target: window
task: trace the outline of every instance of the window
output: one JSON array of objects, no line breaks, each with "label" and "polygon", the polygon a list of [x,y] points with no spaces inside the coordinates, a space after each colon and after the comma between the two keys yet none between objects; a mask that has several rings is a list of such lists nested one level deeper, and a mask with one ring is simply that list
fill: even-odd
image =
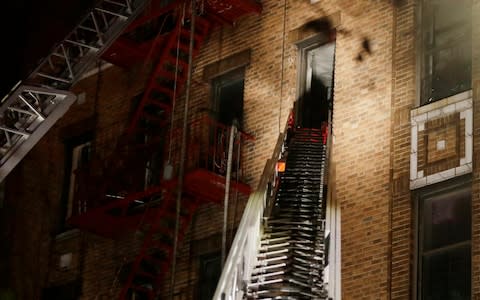
[{"label": "window", "polygon": [[65,179],[63,197],[64,198],[63,205],[63,213],[64,217],[62,218],[61,231],[68,229],[67,227],[66,220],[72,216],[75,212],[81,212],[82,208],[80,207],[75,207],[75,198],[78,186],[77,172],[82,168],[87,167],[92,155],[91,133],[83,136],[72,138],[67,140],[65,146],[66,151],[65,162]]},{"label": "window", "polygon": [[301,96],[299,97],[297,105],[297,126],[308,128],[321,128],[322,122],[327,121],[329,112],[332,108],[334,63],[335,42],[327,43],[316,42],[309,44],[301,48],[302,68],[299,91]]},{"label": "window", "polygon": [[422,58],[421,98],[420,100],[421,104],[427,104],[459,93],[467,90],[471,88],[471,66],[472,62],[471,43],[471,0],[460,0],[456,1],[446,0],[423,0],[421,17],[422,31]]},{"label": "window", "polygon": [[81,286],[82,284],[80,279],[66,283],[62,285],[45,288],[43,291],[43,295],[42,299],[49,300],[75,300],[80,299],[81,291]]},{"label": "window", "polygon": [[220,76],[213,80],[213,107],[212,109],[215,116],[216,120],[225,125],[232,125],[234,119],[238,120],[238,125],[241,127],[243,120],[244,73],[244,69],[242,68]]},{"label": "window", "polygon": [[216,289],[217,284],[221,274],[221,256],[219,252],[214,254],[200,256],[199,284],[198,289],[198,295],[197,299],[202,300],[208,300],[212,299]]},{"label": "window", "polygon": [[419,197],[419,236],[418,274],[419,278],[418,299],[426,300],[445,299],[457,300],[470,299],[471,279],[471,189],[464,187],[454,187],[444,191],[424,194]]},{"label": "window", "polygon": [[[230,126],[235,123],[238,129],[242,130],[243,118],[244,90],[244,68],[238,68],[235,70],[217,77],[212,80],[212,116],[215,120],[224,125]],[[219,128],[210,128],[209,139],[209,146],[210,150],[213,155],[213,162],[210,156],[206,166],[212,166],[212,171],[223,175],[226,173],[227,165],[229,137],[228,130],[223,130]],[[239,161],[233,163],[232,167],[236,168],[236,164],[240,165]]]}]

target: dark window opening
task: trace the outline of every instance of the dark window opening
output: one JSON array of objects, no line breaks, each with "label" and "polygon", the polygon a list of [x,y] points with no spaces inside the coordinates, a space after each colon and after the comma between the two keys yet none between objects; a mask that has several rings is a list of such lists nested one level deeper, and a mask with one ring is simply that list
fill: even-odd
[{"label": "dark window opening", "polygon": [[320,128],[324,122],[328,122],[329,114],[332,109],[333,99],[333,90],[334,82],[333,78],[334,70],[334,62],[335,42],[324,44],[314,44],[302,49],[302,85],[300,88],[301,95],[297,104],[297,116],[296,125],[300,127],[309,128]]},{"label": "dark window opening", "polygon": [[444,299],[449,300],[465,300],[471,298],[471,190],[467,188],[446,191],[440,194],[425,195],[420,197],[419,241],[419,269],[418,276],[420,277],[418,291],[419,299],[426,300]]},{"label": "dark window opening", "polygon": [[45,288],[43,291],[42,299],[47,300],[76,300],[80,299],[81,293],[81,280],[78,279],[67,283],[62,285]]},{"label": "dark window opening", "polygon": [[[212,81],[212,113],[211,117],[218,122],[224,125],[229,126],[235,124],[240,131],[242,129],[243,121],[244,89],[244,69],[240,68],[218,77]],[[209,137],[209,143],[210,153],[213,157],[209,155],[209,160],[206,166],[211,166],[211,170],[222,175],[226,173],[227,165],[229,137],[229,131],[224,128],[218,127],[216,128],[210,128]],[[241,165],[239,160],[232,164],[233,172],[237,169],[237,164]],[[233,152],[238,154],[239,147]],[[240,159],[241,156],[234,155]]]},{"label": "dark window opening", "polygon": [[427,104],[462,92],[471,89],[472,55],[471,49],[472,45],[471,30],[471,0],[452,1],[448,0],[424,0],[422,7],[422,70],[421,93],[421,104]]},{"label": "dark window opening", "polygon": [[244,69],[239,69],[216,78],[213,82],[213,112],[216,120],[221,123],[228,126],[232,125],[234,120],[237,120],[237,125],[241,128],[243,121],[244,83]]},{"label": "dark window opening", "polygon": [[200,263],[198,287],[198,294],[196,299],[203,300],[209,300],[213,298],[216,288],[219,279],[221,274],[221,256],[219,252],[214,254],[200,256]]}]

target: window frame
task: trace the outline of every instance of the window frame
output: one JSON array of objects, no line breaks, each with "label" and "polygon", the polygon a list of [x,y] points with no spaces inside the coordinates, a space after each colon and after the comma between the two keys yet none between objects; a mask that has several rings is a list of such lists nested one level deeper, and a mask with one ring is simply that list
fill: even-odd
[{"label": "window frame", "polygon": [[[415,191],[412,197],[414,210],[413,215],[414,230],[413,265],[413,284],[411,285],[413,298],[411,299],[418,300],[423,300],[422,295],[423,280],[422,277],[422,262],[423,250],[422,239],[424,235],[424,230],[422,221],[424,209],[424,201],[430,199],[445,195],[452,193],[459,195],[463,193],[468,193],[470,198],[469,203],[471,213],[472,201],[472,196],[471,175],[469,174],[435,184],[427,186]],[[470,240],[442,246],[437,249],[428,251],[446,251],[453,248],[460,248],[463,246],[468,244],[470,248],[470,255],[472,258],[472,238],[473,232],[470,231]],[[472,215],[470,218],[470,228],[472,225]],[[473,286],[473,281],[470,275],[471,287]],[[472,261],[470,258],[470,270],[472,267]]]},{"label": "window frame", "polygon": [[[298,52],[297,57],[298,57],[297,68],[297,78],[296,99],[300,99],[298,100],[301,101],[302,96],[306,91],[306,78],[308,63],[308,53],[312,50],[328,43],[329,42],[328,38],[323,34],[317,34],[307,39],[297,43]],[[300,102],[295,104],[294,111],[296,117],[295,120],[295,126],[302,123],[302,117],[301,111],[303,103]],[[335,68],[335,53],[334,55],[334,70]]]},{"label": "window frame", "polygon": [[92,158],[94,149],[93,148],[93,138],[94,136],[92,132],[88,132],[80,135],[67,138],[64,142],[64,181],[62,190],[61,215],[58,230],[58,234],[71,230],[72,228],[68,225],[67,220],[72,216],[75,193],[75,180],[73,160],[75,155],[74,152],[77,147],[89,144],[90,146],[90,159]]},{"label": "window frame", "polygon": [[[450,49],[460,42],[462,43],[469,42],[471,47],[473,39],[472,33],[473,27],[472,16],[469,17],[470,22],[469,26],[470,34],[462,39],[457,39],[453,42],[451,41],[444,45],[438,46],[431,49],[427,49],[424,40],[426,31],[425,29],[427,25],[423,17],[426,10],[426,2],[436,2],[436,0],[421,0],[416,10],[415,22],[416,34],[415,33],[416,40],[415,44],[416,52],[416,65],[415,70],[417,75],[416,78],[416,103],[418,107],[430,104],[472,89],[474,83],[470,81],[470,87],[465,90],[459,92],[451,95],[428,102],[424,97],[425,93],[424,84],[426,77],[426,60],[425,60],[427,53],[434,53],[439,51],[442,49]],[[470,61],[470,65],[473,66],[473,57],[471,54]],[[470,7],[472,7],[472,0],[465,0],[469,2]],[[432,62],[432,67],[435,65]],[[430,87],[432,84],[430,81]]]},{"label": "window frame", "polygon": [[[226,84],[235,82],[239,81],[243,81],[242,101],[241,106],[242,110],[241,115],[242,115],[241,120],[238,120],[240,128],[242,128],[243,124],[245,108],[245,78],[245,67],[239,67],[224,73],[220,74],[211,79],[211,111],[216,121],[219,121],[220,117],[220,94],[221,90]],[[231,124],[223,124],[228,126]]]}]

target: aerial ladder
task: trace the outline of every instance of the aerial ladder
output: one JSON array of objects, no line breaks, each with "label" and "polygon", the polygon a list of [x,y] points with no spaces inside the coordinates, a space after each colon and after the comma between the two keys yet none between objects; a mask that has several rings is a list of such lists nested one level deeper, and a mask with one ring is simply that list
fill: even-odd
[{"label": "aerial ladder", "polygon": [[18,83],[11,90],[1,101],[0,114],[0,180],[1,182],[53,125],[58,119],[62,117],[77,98],[68,90],[101,56],[134,19],[144,10],[147,0],[99,0],[94,6],[81,20],[75,28],[59,43],[52,50],[40,63],[27,79]]},{"label": "aerial ladder", "polygon": [[213,299],[329,299],[324,277],[327,252],[325,239],[326,175],[328,156],[328,127],[325,122],[321,128],[295,128],[290,121],[287,129],[280,134],[272,158],[267,162],[258,187],[251,195],[238,228]]}]

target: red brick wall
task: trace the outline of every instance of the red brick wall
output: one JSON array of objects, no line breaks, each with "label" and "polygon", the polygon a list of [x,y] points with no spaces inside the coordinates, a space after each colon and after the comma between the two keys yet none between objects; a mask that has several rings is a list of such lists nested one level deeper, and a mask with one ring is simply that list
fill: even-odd
[{"label": "red brick wall", "polygon": [[406,1],[396,9],[396,18],[394,30],[395,36],[393,60],[395,70],[392,83],[392,138],[390,150],[393,154],[391,158],[391,204],[391,244],[390,255],[391,259],[389,267],[391,271],[391,299],[410,299],[413,282],[413,271],[412,266],[414,249],[412,240],[414,232],[413,228],[414,220],[412,219],[415,215],[412,210],[412,203],[409,186],[410,158],[410,110],[415,106],[416,98],[416,82],[417,78],[415,74],[416,62],[415,43],[416,39],[415,22],[415,1]]}]

